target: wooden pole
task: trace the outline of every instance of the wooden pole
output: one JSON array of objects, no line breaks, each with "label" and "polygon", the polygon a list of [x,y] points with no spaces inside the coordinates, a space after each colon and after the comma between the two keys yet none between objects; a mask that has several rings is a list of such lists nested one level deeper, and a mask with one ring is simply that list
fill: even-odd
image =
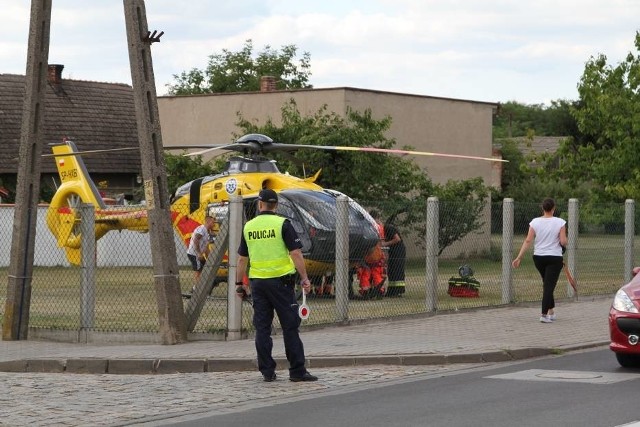
[{"label": "wooden pole", "polygon": [[28,332],[34,253],[37,212],[37,208],[39,200],[41,160],[45,111],[45,95],[47,83],[49,40],[50,38],[51,0],[32,0],[23,108],[20,139],[18,173],[11,250],[3,328],[3,340],[27,340]]},{"label": "wooden pole", "polygon": [[143,0],[124,0],[124,6],[129,55],[141,157],[142,174],[144,183],[145,199],[147,205],[155,288],[158,307],[161,340],[165,344],[173,344],[187,341],[187,332],[179,280],[179,273],[170,212],[169,191],[163,153],[163,148],[151,52],[151,44],[158,41],[161,34],[156,37],[150,34],[147,26],[145,5]]}]

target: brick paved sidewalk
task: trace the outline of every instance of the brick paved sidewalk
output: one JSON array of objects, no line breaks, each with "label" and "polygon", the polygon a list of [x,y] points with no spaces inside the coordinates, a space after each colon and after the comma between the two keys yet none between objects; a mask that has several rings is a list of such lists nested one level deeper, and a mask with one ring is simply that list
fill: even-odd
[{"label": "brick paved sidewalk", "polygon": [[[551,324],[539,323],[539,307],[535,306],[512,306],[423,317],[346,326],[335,326],[301,332],[310,367],[353,366],[372,364],[419,365],[511,360],[569,350],[603,345],[608,342],[607,316],[611,302],[609,297],[568,302],[560,302],[556,310],[559,319]],[[0,341],[0,371],[23,372],[158,373],[255,370],[255,348],[252,340],[232,341],[200,341],[168,346],[135,344],[103,345],[28,341]],[[274,340],[274,356],[280,359],[279,367],[286,366],[281,335],[275,335]]]}]

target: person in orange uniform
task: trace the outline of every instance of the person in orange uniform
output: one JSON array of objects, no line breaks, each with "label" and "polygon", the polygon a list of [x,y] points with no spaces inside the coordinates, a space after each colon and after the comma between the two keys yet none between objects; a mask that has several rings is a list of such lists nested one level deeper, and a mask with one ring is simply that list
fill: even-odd
[{"label": "person in orange uniform", "polygon": [[360,293],[362,297],[383,296],[385,293],[384,283],[386,279],[385,267],[386,263],[386,259],[385,254],[382,248],[382,242],[384,238],[384,225],[379,221],[380,216],[378,211],[373,210],[369,213],[376,222],[376,226],[380,239],[377,244],[373,247],[365,257],[363,262],[358,268],[356,272],[360,285]]}]

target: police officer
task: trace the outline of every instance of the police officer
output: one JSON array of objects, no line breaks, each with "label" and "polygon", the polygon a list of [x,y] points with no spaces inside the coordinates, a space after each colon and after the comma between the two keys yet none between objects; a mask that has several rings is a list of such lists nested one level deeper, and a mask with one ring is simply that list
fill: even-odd
[{"label": "police officer", "polygon": [[272,357],[273,344],[271,334],[274,311],[278,316],[282,328],[286,355],[289,362],[289,379],[294,382],[303,381],[316,381],[317,377],[312,375],[306,370],[303,344],[299,336],[300,319],[294,290],[296,269],[299,273],[304,293],[308,293],[310,289],[310,282],[308,278],[301,249],[302,245],[290,221],[275,213],[278,200],[277,193],[269,188],[259,192],[258,215],[245,224],[238,252],[238,261],[236,283],[236,292],[241,296],[245,293],[242,280],[250,260],[249,277],[254,310],[253,323],[256,331],[255,342],[258,360],[258,367],[263,376],[264,381],[270,382],[276,379],[276,363]]}]

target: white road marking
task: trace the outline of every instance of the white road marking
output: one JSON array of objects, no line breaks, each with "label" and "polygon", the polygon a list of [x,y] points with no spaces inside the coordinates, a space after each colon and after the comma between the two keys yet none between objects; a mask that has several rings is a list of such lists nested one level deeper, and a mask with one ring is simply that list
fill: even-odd
[{"label": "white road marking", "polygon": [[632,422],[616,426],[614,427],[640,427],[640,421],[632,421]]},{"label": "white road marking", "polygon": [[504,374],[489,376],[484,378],[501,379],[535,381],[549,381],[570,382],[600,384],[609,384],[636,379],[640,379],[640,373],[612,373],[600,372],[578,371],[554,370],[533,369]]}]

